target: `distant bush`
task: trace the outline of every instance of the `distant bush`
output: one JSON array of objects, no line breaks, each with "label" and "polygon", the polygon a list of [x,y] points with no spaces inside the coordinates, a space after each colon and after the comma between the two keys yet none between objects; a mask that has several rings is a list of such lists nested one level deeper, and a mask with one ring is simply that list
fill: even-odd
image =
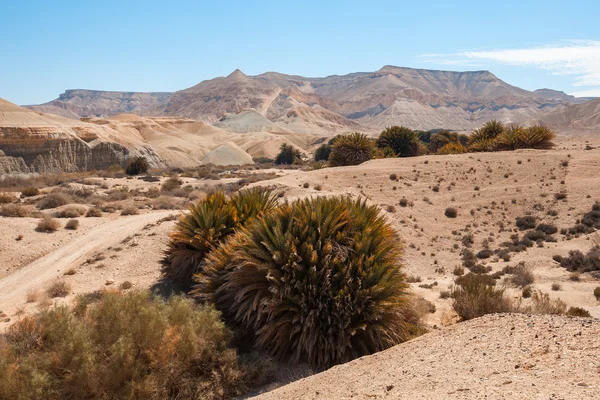
[{"label": "distant bush", "polygon": [[416,133],[410,129],[402,126],[393,126],[382,131],[376,142],[377,147],[381,149],[390,148],[399,157],[411,157],[419,155],[421,152],[421,143]]},{"label": "distant bush", "polygon": [[571,250],[567,257],[557,257],[555,260],[559,262],[561,266],[572,272],[588,272],[600,270],[600,247],[593,247],[585,254],[578,250]]},{"label": "distant bush", "polygon": [[600,287],[597,287],[595,288],[593,293],[597,301],[600,301]]},{"label": "distant bush", "polygon": [[138,175],[147,173],[149,168],[149,164],[145,157],[136,157],[130,160],[125,169],[125,173],[128,175]]},{"label": "distant bush", "polygon": [[30,216],[30,210],[26,207],[21,205],[15,204],[8,204],[0,207],[0,217],[6,217],[21,218]]},{"label": "distant bush", "polygon": [[162,191],[166,192],[170,192],[176,189],[180,189],[183,182],[178,178],[179,177],[173,176],[171,177],[170,177],[162,183],[161,188]]},{"label": "distant bush", "polygon": [[449,218],[456,218],[457,216],[457,209],[452,207],[449,207],[445,209],[445,216]]},{"label": "distant bush", "polygon": [[54,208],[69,204],[72,202],[72,197],[64,192],[54,192],[46,195],[40,200],[39,200],[37,204],[37,208],[41,210]]},{"label": "distant bush", "polygon": [[53,213],[53,216],[57,218],[76,218],[82,216],[86,211],[85,207],[77,205],[71,205]]},{"label": "distant bush", "polygon": [[65,229],[70,230],[77,230],[79,227],[79,221],[76,219],[72,219],[68,221],[65,226]]},{"label": "distant bush", "polygon": [[524,288],[534,283],[534,278],[533,274],[530,269],[523,264],[521,264],[516,267],[512,269],[511,274],[512,274],[511,281],[512,284],[518,287]]},{"label": "distant bush", "polygon": [[28,187],[30,188],[23,189],[21,193],[21,197],[31,197],[39,195],[40,192],[39,192],[38,188],[34,187]]},{"label": "distant bush", "polygon": [[324,144],[317,148],[315,152],[314,159],[316,161],[328,161],[332,148],[329,144]]},{"label": "distant bush", "polygon": [[341,197],[333,198],[317,197],[286,204],[254,221],[209,255],[203,273],[198,274],[199,284],[195,292],[202,300],[213,301],[232,325],[255,333],[257,344],[278,359],[306,360],[312,367],[323,368],[384,349],[406,340],[420,332],[416,312],[408,305],[406,293],[407,286],[397,259],[401,250],[398,238],[377,207],[367,205],[365,201]]},{"label": "distant bush", "polygon": [[68,296],[71,290],[71,289],[70,285],[66,282],[62,281],[56,281],[58,282],[54,282],[51,286],[46,289],[46,293],[50,299],[51,298],[64,297]]},{"label": "distant bush", "polygon": [[521,230],[523,230],[532,229],[536,227],[536,218],[532,216],[523,216],[525,217],[520,217],[516,218],[516,226]]},{"label": "distant bush", "polygon": [[566,315],[573,317],[592,318],[591,314],[586,309],[579,307],[571,307],[567,310]]},{"label": "distant bush", "polygon": [[438,150],[436,154],[440,155],[459,154],[467,153],[468,149],[466,147],[459,143],[449,143]]},{"label": "distant bush", "polygon": [[296,149],[296,148],[289,144],[283,143],[280,148],[280,152],[275,159],[275,164],[282,164],[291,165],[301,161],[301,155],[300,151]]},{"label": "distant bush", "polygon": [[139,213],[139,212],[138,208],[134,207],[126,207],[122,209],[120,215],[125,216],[134,215],[138,215]]},{"label": "distant bush", "polygon": [[268,360],[251,355],[239,356],[228,345],[231,335],[220,320],[219,313],[209,307],[194,305],[192,301],[177,297],[166,300],[154,298],[147,292],[132,291],[126,294],[108,292],[79,297],[74,310],[63,304],[32,316],[27,316],[9,328],[0,346],[0,399],[45,399],[49,400],[70,399],[203,399],[216,400],[239,396],[273,378],[273,364]]},{"label": "distant bush", "polygon": [[44,232],[48,233],[57,231],[60,227],[61,225],[59,221],[53,218],[47,217],[48,216],[41,218],[36,228],[36,231],[40,232]]},{"label": "distant bush", "polygon": [[97,207],[93,207],[88,209],[85,215],[85,217],[102,217],[102,211],[101,209]]},{"label": "distant bush", "polygon": [[358,165],[373,158],[374,154],[374,146],[370,138],[363,134],[356,132],[345,135],[339,136],[333,144],[331,153],[329,157],[329,164],[333,167],[339,166]]},{"label": "distant bush", "polygon": [[18,199],[13,195],[8,193],[4,193],[0,192],[0,204],[7,204],[15,202]]}]

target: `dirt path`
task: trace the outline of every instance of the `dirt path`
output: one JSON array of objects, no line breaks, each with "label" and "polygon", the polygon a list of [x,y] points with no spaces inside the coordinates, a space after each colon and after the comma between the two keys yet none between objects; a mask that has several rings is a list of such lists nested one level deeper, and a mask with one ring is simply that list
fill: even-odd
[{"label": "dirt path", "polygon": [[65,271],[78,264],[99,248],[115,245],[127,237],[140,231],[145,225],[155,222],[164,217],[173,213],[173,211],[161,211],[134,216],[122,217],[96,227],[64,245],[14,272],[0,280],[0,309],[5,311],[13,309],[24,302],[27,291],[31,289],[38,289],[49,281],[63,275]]}]

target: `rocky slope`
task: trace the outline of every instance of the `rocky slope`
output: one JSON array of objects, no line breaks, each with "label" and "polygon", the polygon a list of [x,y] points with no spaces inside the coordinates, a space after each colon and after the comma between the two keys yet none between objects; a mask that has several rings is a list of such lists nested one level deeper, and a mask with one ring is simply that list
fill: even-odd
[{"label": "rocky slope", "polygon": [[569,133],[580,132],[596,133],[600,131],[600,99],[596,99],[585,103],[565,106],[539,116],[527,123],[532,124],[539,123],[550,127],[554,129]]},{"label": "rocky slope", "polygon": [[[373,131],[392,125],[405,125],[415,129],[448,128],[458,130],[470,130],[491,119],[499,119],[505,122],[519,122],[532,119],[543,113],[564,105],[585,101],[548,88],[532,92],[509,85],[488,71],[461,72],[426,70],[386,66],[377,71],[330,76],[322,78],[309,78],[270,72],[255,76],[248,76],[238,70],[227,76],[204,81],[190,88],[170,94],[151,94],[79,91],[69,91],[56,100],[43,106],[61,107],[76,116],[107,115],[128,112],[146,116],[172,116],[189,118],[217,124],[233,124],[235,132],[259,130],[289,132],[335,133],[352,130]],[[247,116],[248,111],[269,120],[261,122],[259,118]]]},{"label": "rocky slope", "polygon": [[462,399],[597,399],[600,392],[600,362],[597,355],[598,348],[597,337],[600,333],[599,320],[552,316],[518,315],[489,315],[484,317],[437,330],[383,352],[334,367],[324,372],[295,382],[256,398],[261,400],[276,399],[409,399],[413,400]]}]

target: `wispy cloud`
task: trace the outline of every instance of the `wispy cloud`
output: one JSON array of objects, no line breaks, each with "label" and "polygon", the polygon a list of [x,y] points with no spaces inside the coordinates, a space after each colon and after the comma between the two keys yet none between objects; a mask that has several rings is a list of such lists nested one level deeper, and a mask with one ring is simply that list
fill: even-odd
[{"label": "wispy cloud", "polygon": [[559,75],[569,75],[574,76],[573,86],[588,89],[579,91],[578,94],[587,93],[593,93],[597,95],[600,91],[600,41],[585,40],[587,41],[570,41],[565,44],[513,49],[479,50],[463,51],[451,54],[426,54],[419,56],[424,60],[434,63],[448,65],[482,66],[491,62],[517,66],[532,66]]}]

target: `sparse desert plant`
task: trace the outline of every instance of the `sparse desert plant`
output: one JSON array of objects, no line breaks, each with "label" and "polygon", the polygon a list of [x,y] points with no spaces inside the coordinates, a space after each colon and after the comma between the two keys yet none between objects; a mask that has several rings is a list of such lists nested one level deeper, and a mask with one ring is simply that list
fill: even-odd
[{"label": "sparse desert plant", "polygon": [[77,205],[69,205],[53,213],[53,216],[57,218],[76,218],[81,216],[84,215],[86,211],[85,207]]},{"label": "sparse desert plant", "polygon": [[533,274],[530,269],[523,264],[519,264],[518,266],[514,267],[510,273],[512,274],[511,281],[512,284],[518,287],[524,288],[534,283],[535,278],[534,278]]},{"label": "sparse desert plant", "polygon": [[35,187],[29,187],[24,189],[23,189],[21,193],[21,197],[25,198],[26,197],[31,197],[36,196],[40,194],[39,189]]},{"label": "sparse desert plant", "polygon": [[8,217],[21,218],[30,216],[30,210],[26,207],[21,205],[15,204],[8,204],[0,207],[0,217]]},{"label": "sparse desert plant", "polygon": [[516,226],[521,230],[523,230],[532,229],[536,227],[536,218],[532,216],[522,216],[524,217],[520,217],[516,218]]},{"label": "sparse desert plant", "polygon": [[254,332],[257,344],[279,359],[305,360],[314,367],[323,368],[387,348],[410,338],[421,330],[416,326],[418,318],[407,302],[407,288],[398,258],[401,251],[399,238],[376,207],[367,205],[365,201],[341,197],[330,198],[318,197],[287,203],[249,224],[209,255],[203,272],[197,275],[199,283],[193,293],[203,300],[213,302],[231,324]]},{"label": "sparse desert plant", "polygon": [[0,399],[45,399],[49,400],[72,399],[205,399],[212,400],[233,398],[271,380],[274,372],[273,363],[267,359],[253,354],[241,356],[228,346],[232,336],[220,320],[219,314],[212,307],[195,305],[192,301],[179,297],[173,297],[168,300],[153,297],[147,292],[132,291],[127,293],[102,292],[78,298],[74,311],[68,305],[61,305],[24,318],[10,327],[0,345]]},{"label": "sparse desert plant", "polygon": [[449,218],[456,218],[458,213],[456,208],[450,207],[449,207],[445,209],[445,216]]},{"label": "sparse desert plant", "polygon": [[374,154],[374,146],[370,138],[361,133],[356,132],[338,137],[333,144],[332,151],[329,158],[329,163],[331,167],[353,165],[358,165],[373,158]]},{"label": "sparse desert plant", "polygon": [[119,287],[123,290],[127,290],[133,287],[133,284],[129,281],[123,281]]},{"label": "sparse desert plant", "polygon": [[161,188],[162,192],[170,192],[176,189],[180,189],[183,182],[178,178],[179,177],[173,176],[171,177],[170,177],[162,183]]},{"label": "sparse desert plant", "polygon": [[287,143],[283,143],[280,148],[280,152],[275,159],[275,164],[282,164],[291,165],[296,163],[301,160],[301,155],[300,151],[293,146]]},{"label": "sparse desert plant", "polygon": [[571,317],[592,318],[591,314],[585,309],[581,307],[569,307],[569,308],[565,314]]},{"label": "sparse desert plant", "polygon": [[38,301],[40,297],[40,293],[37,289],[33,288],[31,288],[27,290],[26,295],[26,302],[29,303],[33,303]]},{"label": "sparse desert plant", "polygon": [[561,289],[561,285],[558,283],[552,283],[551,288],[552,291],[560,291]]},{"label": "sparse desert plant", "polygon": [[59,221],[53,218],[46,216],[39,220],[38,224],[36,228],[36,231],[49,233],[57,231],[60,227],[61,225]]},{"label": "sparse desert plant", "polygon": [[531,297],[533,293],[533,290],[531,286],[527,286],[523,288],[522,293],[522,297],[526,299]]},{"label": "sparse desert plant", "polygon": [[76,219],[71,219],[66,223],[65,228],[65,229],[70,230],[77,230],[79,227],[79,221]]},{"label": "sparse desert plant", "polygon": [[9,204],[15,202],[17,199],[14,195],[7,193],[0,192],[0,204]]},{"label": "sparse desert plant", "polygon": [[67,194],[63,192],[55,192],[45,195],[37,204],[37,208],[41,210],[54,208],[69,204],[72,202],[72,198]]},{"label": "sparse desert plant", "polygon": [[593,293],[597,301],[600,301],[600,286],[594,289]]},{"label": "sparse desert plant", "polygon": [[520,311],[535,314],[560,315],[564,315],[567,309],[566,304],[559,299],[554,300],[549,298],[551,297],[548,294],[534,291],[532,298],[532,306],[525,308]]},{"label": "sparse desert plant", "polygon": [[263,213],[271,211],[276,205],[276,197],[271,190],[258,187],[239,191],[228,200],[223,191],[218,191],[195,203],[190,205],[187,214],[181,216],[170,235],[170,239],[163,263],[163,273],[174,282],[186,289],[192,284],[193,275],[201,270],[205,256],[215,248],[238,228],[244,225],[250,220]]},{"label": "sparse desert plant", "polygon": [[128,175],[138,175],[147,173],[150,166],[148,162],[145,157],[135,157],[131,160],[130,160],[125,169],[125,173]]},{"label": "sparse desert plant", "polygon": [[419,155],[421,151],[421,145],[418,137],[416,133],[410,129],[402,126],[393,126],[382,131],[376,142],[377,147],[381,149],[390,148],[399,157],[411,157]]},{"label": "sparse desert plant", "polygon": [[138,215],[139,213],[139,212],[138,208],[134,207],[126,207],[122,209],[120,215],[125,216],[134,215]]},{"label": "sparse desert plant", "polygon": [[63,281],[56,281],[50,286],[46,289],[46,293],[49,298],[66,297],[71,292],[71,286],[67,282]]},{"label": "sparse desert plant", "polygon": [[85,215],[85,217],[102,217],[102,211],[101,209],[97,207],[93,207],[88,209]]},{"label": "sparse desert plant", "polygon": [[585,254],[578,250],[571,250],[566,258],[558,256],[554,259],[559,262],[561,266],[572,272],[580,272],[580,273],[596,271],[600,270],[600,247],[593,247]]},{"label": "sparse desert plant", "polygon": [[[513,309],[510,299],[505,296],[504,289],[495,287],[495,280],[490,276],[491,282],[486,282],[485,275],[468,274],[460,278],[457,285],[452,291],[453,307],[462,320],[467,320],[483,316],[487,314],[509,312]],[[493,281],[494,285],[489,284]]]}]

